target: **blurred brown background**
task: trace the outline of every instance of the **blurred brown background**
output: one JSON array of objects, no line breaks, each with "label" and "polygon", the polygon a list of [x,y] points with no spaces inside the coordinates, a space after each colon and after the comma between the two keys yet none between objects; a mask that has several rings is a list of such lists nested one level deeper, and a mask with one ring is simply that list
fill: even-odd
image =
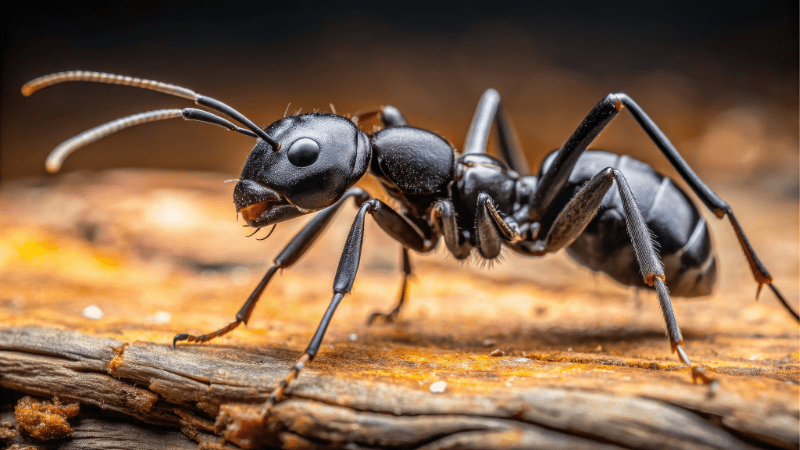
[{"label": "blurred brown background", "polygon": [[[562,144],[597,101],[610,92],[626,91],[650,114],[702,178],[733,206],[757,250],[790,298],[796,298],[798,259],[798,4],[790,2],[619,2],[611,4],[584,2],[537,2],[523,9],[491,9],[466,6],[424,8],[415,3],[362,5],[297,2],[268,7],[259,2],[240,2],[224,7],[214,2],[128,2],[120,5],[71,3],[45,9],[33,4],[5,17],[0,135],[0,189],[8,192],[12,181],[45,176],[44,161],[49,151],[62,141],[99,124],[145,110],[193,106],[185,100],[135,88],[84,83],[59,84],[25,98],[18,91],[26,81],[48,73],[77,69],[105,71],[179,84],[232,105],[261,126],[269,124],[288,112],[335,109],[340,113],[351,113],[389,104],[400,107],[412,124],[438,132],[460,149],[479,96],[488,87],[499,89],[534,171],[544,155]],[[82,172],[129,167],[213,171],[219,181],[237,177],[254,140],[204,124],[176,120],[144,125],[102,140],[69,156],[57,181]],[[675,177],[676,173],[629,114],[620,114],[593,146],[632,155]],[[270,243],[252,247],[233,218],[230,196],[233,184],[225,184],[214,201],[226,215],[218,233],[248,244],[253,261],[265,262],[264,250],[286,241],[303,220],[281,226]],[[528,276],[557,267],[559,259],[551,257],[538,264],[528,258],[520,271],[513,262],[489,271],[474,269],[483,276]],[[5,220],[33,224],[27,217],[46,219],[35,203],[21,203],[19,213],[4,209]],[[729,261],[737,275],[722,272],[719,280],[750,276],[735,242]],[[726,222],[710,220],[716,247],[723,250],[732,234]],[[218,250],[217,258],[247,260],[241,250],[226,252],[228,245],[205,245]],[[394,248],[380,253],[392,275],[398,257]],[[563,271],[568,283],[576,283],[574,264],[568,262]],[[191,221],[183,221],[184,231],[203,225]],[[341,244],[332,239],[332,254],[338,254]],[[93,202],[105,197],[94,193],[84,195]],[[179,240],[173,237],[164,241],[174,248]],[[419,260],[443,262],[442,255]],[[351,219],[341,219],[344,234]]]},{"label": "blurred brown background", "polygon": [[[794,2],[724,2],[626,2],[611,4],[588,2],[544,2],[516,10],[462,6],[426,9],[412,4],[337,5],[288,2],[280,6],[266,6],[259,2],[236,3],[223,7],[214,2],[127,2],[123,5],[66,3],[49,9],[23,4],[21,12],[4,17],[4,30],[0,153],[0,175],[5,181],[21,176],[42,175],[45,155],[58,143],[82,131],[112,119],[147,110],[190,106],[183,100],[136,89],[80,83],[53,87],[25,99],[18,91],[23,83],[42,74],[71,69],[97,70],[172,82],[227,102],[259,124],[267,125],[289,111],[327,110],[332,103],[341,114],[391,104],[400,108],[413,124],[438,131],[460,148],[478,97],[488,87],[498,88],[519,131],[532,167],[567,138],[590,108],[609,91],[625,91],[644,107],[694,166],[711,184],[731,182],[764,190],[769,194],[798,198],[798,5]],[[212,170],[237,175],[253,141],[203,124],[172,121],[132,129],[81,151],[66,161],[65,170],[136,167]],[[669,172],[666,162],[632,119],[623,113],[595,145],[633,155]]]},{"label": "blurred brown background", "polygon": [[[62,70],[83,69],[137,76],[181,85],[230,104],[260,125],[268,125],[288,112],[335,109],[340,113],[351,113],[389,104],[400,107],[412,124],[437,131],[460,149],[479,96],[488,87],[499,89],[533,168],[537,168],[544,155],[562,144],[597,101],[610,92],[626,91],[651,115],[704,180],[733,206],[759,253],[790,299],[796,299],[798,256],[798,7],[793,2],[720,2],[538,3],[523,9],[487,9],[464,6],[423,9],[417,4],[381,5],[291,3],[275,7],[251,1],[223,7],[214,2],[130,2],[120,5],[65,4],[48,10],[32,5],[5,19],[0,140],[0,191],[25,177],[44,177],[44,157],[60,142],[101,123],[146,110],[193,106],[185,100],[141,89],[85,83],[61,84],[24,99],[18,89],[31,78]],[[139,126],[91,145],[68,158],[58,181],[80,172],[131,167],[213,171],[220,181],[237,176],[254,140],[200,123],[175,120]],[[227,245],[202,244],[218,259],[265,262],[303,221],[282,225],[268,244],[252,246],[234,220],[229,194],[234,185],[221,185],[218,203],[228,228],[215,223],[219,233],[249,248],[248,255]],[[629,114],[621,114],[599,138],[594,147],[630,154],[675,177],[676,173]],[[563,273],[564,282],[577,283],[575,265],[550,256],[546,261],[504,264],[489,272],[475,268],[481,276],[534,277],[533,282],[555,282],[549,272]],[[743,277],[749,289],[741,301],[751,302],[750,276],[726,222],[710,220],[716,246],[723,254],[728,240],[734,243],[728,261],[737,272],[720,274],[720,281]],[[7,221],[31,224],[46,217],[36,204],[22,202],[3,212]],[[365,251],[365,255],[378,254],[393,277],[398,254],[393,246],[389,252]],[[172,236],[155,254],[179,247],[181,240]],[[184,232],[203,225],[190,220],[182,221]],[[192,248],[200,241],[193,232],[184,234]],[[91,192],[84,200],[98,203],[104,196]],[[336,257],[317,260],[314,270],[326,259],[334,272]],[[739,290],[736,284],[720,283],[721,289]],[[331,238],[333,256],[342,246]],[[339,220],[344,234],[350,218]],[[441,255],[421,260],[443,262]],[[142,218],[133,214],[129,226]]]}]

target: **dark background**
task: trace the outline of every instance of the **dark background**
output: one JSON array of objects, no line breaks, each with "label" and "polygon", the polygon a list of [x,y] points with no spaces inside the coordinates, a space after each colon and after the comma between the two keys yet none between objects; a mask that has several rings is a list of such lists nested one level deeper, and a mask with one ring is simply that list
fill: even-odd
[{"label": "dark background", "polygon": [[[24,99],[18,90],[25,81],[52,72],[76,69],[104,71],[179,84],[231,104],[261,126],[272,122],[288,111],[328,110],[331,103],[339,113],[351,113],[389,104],[399,107],[413,124],[439,132],[460,149],[476,102],[484,88],[498,88],[519,131],[532,166],[565,140],[592,106],[608,92],[627,91],[656,121],[702,175],[713,182],[749,183],[771,193],[798,197],[798,2],[644,2],[634,3],[544,2],[520,10],[465,6],[426,8],[409,4],[346,4],[286,2],[273,7],[260,2],[221,4],[214,2],[127,2],[119,5],[62,3],[51,9],[33,3],[4,18],[0,167],[1,180],[44,174],[43,162],[50,149],[67,138],[109,120],[146,110],[192,106],[187,101],[139,89],[83,83],[53,86]],[[67,160],[63,170],[140,167],[210,170],[237,175],[253,141],[204,124],[169,121],[133,128],[82,150]],[[629,153],[669,172],[667,164],[630,117],[624,113],[601,137],[596,146]]]}]

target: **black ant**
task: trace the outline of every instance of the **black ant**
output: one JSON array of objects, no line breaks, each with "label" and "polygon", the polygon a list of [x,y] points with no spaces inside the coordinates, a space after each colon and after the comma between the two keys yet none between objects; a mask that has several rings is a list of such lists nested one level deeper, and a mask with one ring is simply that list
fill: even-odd
[{"label": "black ant", "polygon": [[[406,298],[407,279],[412,270],[408,251],[431,252],[442,237],[446,247],[457,259],[465,259],[475,250],[485,260],[497,259],[503,245],[523,255],[540,256],[565,248],[571,257],[593,270],[603,272],[624,285],[655,287],[673,352],[691,371],[693,380],[709,384],[715,381],[688,359],[665,282],[668,278],[674,296],[700,296],[710,293],[716,278],[716,264],[706,223],[689,197],[673,182],[644,163],[629,157],[585,149],[623,108],[627,108],[699,198],[719,218],[728,216],[760,290],[766,283],[797,321],[799,315],[793,311],[752,249],[729,206],[700,180],[657,126],[627,94],[609,94],[594,107],[564,145],[545,159],[537,175],[532,175],[496,91],[487,89],[479,103],[461,155],[438,134],[409,126],[397,108],[389,107],[351,119],[334,114],[310,113],[285,117],[262,130],[228,105],[181,87],[147,80],[93,72],[76,71],[53,74],[28,82],[21,90],[26,96],[43,87],[66,81],[91,81],[142,87],[182,97],[225,114],[242,124],[243,128],[209,112],[191,108],[141,113],[97,127],[59,145],[47,160],[47,169],[55,173],[68,153],[116,131],[145,122],[180,117],[218,125],[260,139],[248,157],[234,191],[234,204],[249,226],[259,228],[316,212],[316,216],[289,242],[228,326],[200,337],[181,332],[172,341],[205,342],[225,334],[247,322],[261,294],[277,270],[290,267],[308,250],[344,202],[351,197],[360,208],[351,227],[334,281],[333,298],[308,347],[260,409],[265,419],[290,383],[315,356],[338,304],[352,288],[359,264],[366,216],[369,212],[385,232],[402,244],[403,287],[397,306],[389,313],[374,313],[369,320],[393,320]],[[397,210],[353,185],[370,171],[398,206]],[[492,122],[497,126],[503,161],[485,154]],[[360,130],[355,121],[378,116],[383,128],[368,135]],[[660,245],[660,258],[653,246]]]}]

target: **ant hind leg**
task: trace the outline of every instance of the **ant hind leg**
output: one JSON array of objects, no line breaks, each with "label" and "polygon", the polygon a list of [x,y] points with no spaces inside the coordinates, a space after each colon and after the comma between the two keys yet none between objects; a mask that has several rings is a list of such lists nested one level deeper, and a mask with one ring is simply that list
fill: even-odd
[{"label": "ant hind leg", "polygon": [[630,187],[620,171],[610,167],[601,171],[589,180],[560,212],[544,239],[531,242],[520,241],[518,249],[532,255],[541,255],[554,252],[567,246],[575,240],[597,213],[603,198],[615,182],[622,202],[629,235],[645,283],[655,288],[665,323],[672,352],[677,353],[680,361],[690,369],[693,381],[700,381],[711,386],[710,395],[715,391],[718,382],[706,375],[703,368],[692,363],[685,352],[683,339],[666,285],[663,265],[654,247],[652,236]]}]

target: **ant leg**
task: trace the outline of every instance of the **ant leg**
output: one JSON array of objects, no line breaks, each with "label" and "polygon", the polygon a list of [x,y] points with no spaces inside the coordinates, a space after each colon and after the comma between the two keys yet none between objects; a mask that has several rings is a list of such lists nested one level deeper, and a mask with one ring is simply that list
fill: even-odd
[{"label": "ant leg", "polygon": [[483,191],[478,195],[477,204],[475,230],[475,238],[476,246],[483,257],[487,259],[494,259],[499,255],[504,241],[517,242],[521,236],[516,222],[510,217],[502,218],[493,205],[491,197]]},{"label": "ant leg", "polygon": [[289,243],[279,255],[274,259],[274,265],[270,268],[235,316],[235,320],[228,325],[218,330],[208,334],[198,336],[182,333],[175,336],[173,340],[173,347],[180,341],[197,342],[202,343],[221,336],[235,329],[242,323],[247,323],[258,300],[269,282],[278,269],[287,268],[296,262],[310,247],[320,235],[332,218],[334,214],[349,197],[354,197],[358,205],[370,198],[368,194],[360,188],[353,188],[346,192],[344,196],[336,203],[317,214]]},{"label": "ant leg", "polygon": [[616,180],[618,189],[623,205],[627,227],[645,283],[655,287],[666,325],[667,333],[673,353],[677,352],[681,361],[691,369],[693,381],[701,380],[704,384],[711,384],[714,380],[706,375],[702,368],[692,364],[683,349],[684,343],[672,306],[671,300],[665,284],[663,266],[654,247],[652,237],[644,218],[627,182],[619,169],[606,168],[588,181],[558,215],[544,239],[531,242],[520,242],[518,246],[534,256],[554,252],[568,245],[580,235],[586,226],[595,216],[602,203],[602,199]]},{"label": "ant leg", "polygon": [[503,239],[512,243],[519,241],[521,238],[520,230],[518,224],[514,218],[510,216],[503,217],[496,209],[490,196],[485,193],[480,193],[478,198],[477,220],[479,223],[478,231],[480,228],[480,222],[488,223],[489,219],[493,221],[502,236]]},{"label": "ant leg", "polygon": [[705,205],[719,218],[727,215],[741,246],[758,286],[757,296],[764,284],[768,284],[786,310],[800,323],[800,318],[780,292],[772,283],[772,278],[756,255],[731,209],[729,205],[720,198],[695,174],[668,139],[647,114],[626,94],[619,93],[608,95],[596,105],[558,152],[554,160],[539,181],[538,187],[529,206],[529,219],[536,223],[550,207],[556,197],[564,187],[580,155],[608,124],[624,107],[628,107],[634,117]]},{"label": "ant leg", "polygon": [[376,199],[371,199],[364,202],[360,208],[353,223],[340,260],[334,282],[333,290],[334,294],[330,304],[309,345],[284,379],[280,381],[262,407],[261,416],[264,420],[268,417],[274,404],[279,400],[289,385],[306,365],[312,361],[319,350],[322,340],[334,313],[344,295],[350,292],[357,272],[362,249],[365,215],[370,213],[383,230],[404,245],[418,251],[424,252],[432,250],[431,241],[425,238],[398,213],[381,201]]},{"label": "ant leg", "polygon": [[529,205],[528,218],[533,222],[538,222],[541,218],[550,208],[553,202],[565,187],[578,159],[588,146],[621,110],[622,105],[617,99],[610,96],[605,98],[595,106],[557,153],[553,161],[539,180],[537,188]]},{"label": "ant leg", "polygon": [[497,125],[500,147],[503,157],[513,171],[521,175],[528,175],[530,171],[525,155],[522,151],[516,131],[507,116],[502,106],[498,92],[493,89],[488,89],[482,96],[476,109],[464,146],[464,153],[485,153],[487,146],[492,120]]},{"label": "ant leg", "polygon": [[[479,193],[475,225],[475,244],[484,258],[493,259],[499,255],[503,240],[513,243],[520,239],[519,227],[512,217],[501,217],[493,205],[491,197],[485,193]],[[464,259],[468,257],[473,247],[467,231],[459,230],[454,205],[450,199],[436,201],[432,211],[432,221],[437,230],[444,238],[446,246],[456,259]]]},{"label": "ant leg", "polygon": [[407,126],[407,121],[398,109],[392,106],[384,106],[381,110],[381,119],[385,127],[388,128],[402,126]]},{"label": "ant leg", "polygon": [[407,125],[407,121],[397,108],[390,106],[385,106],[378,110],[372,110],[356,114],[351,119],[361,130],[367,133],[370,133],[376,130],[381,128],[376,121],[379,119],[383,129]]},{"label": "ant leg", "polygon": [[609,97],[616,96],[623,105],[629,108],[630,112],[695,193],[707,207],[720,219],[727,215],[751,269],[753,275],[758,285],[756,296],[757,299],[763,284],[767,284],[790,314],[800,323],[800,316],[794,311],[778,289],[772,283],[772,278],[755,253],[729,205],[708,187],[693,171],[668,139],[651,118],[630,97],[623,93],[609,94]]},{"label": "ant leg", "polygon": [[[560,212],[549,229],[544,239],[537,239],[533,241],[525,240],[512,245],[517,249],[533,256],[542,256],[548,253],[552,253],[568,246],[580,235],[588,224],[596,215],[602,203],[603,197],[613,185],[613,173],[616,169],[606,168],[588,181]],[[634,248],[642,242],[652,247],[651,239],[646,224],[642,218],[644,233],[633,236]],[[656,259],[653,264],[649,264],[645,271],[656,271],[653,273],[663,273],[660,261]],[[643,260],[638,256],[648,252],[636,250],[636,255],[641,266]],[[628,227],[629,233],[637,229]],[[638,212],[638,203],[635,208]]]},{"label": "ant leg", "polygon": [[396,307],[388,313],[375,312],[370,315],[367,321],[367,325],[372,325],[376,319],[381,318],[386,322],[393,322],[399,313],[407,295],[408,287],[408,279],[412,272],[409,254],[407,248],[403,247],[402,252],[402,262],[403,278],[398,301]]},{"label": "ant leg", "polygon": [[473,247],[468,236],[466,231],[459,229],[456,217],[455,207],[450,199],[443,199],[435,203],[431,213],[431,219],[438,233],[443,236],[445,244],[448,250],[456,259],[461,260],[466,259],[469,255]]}]

